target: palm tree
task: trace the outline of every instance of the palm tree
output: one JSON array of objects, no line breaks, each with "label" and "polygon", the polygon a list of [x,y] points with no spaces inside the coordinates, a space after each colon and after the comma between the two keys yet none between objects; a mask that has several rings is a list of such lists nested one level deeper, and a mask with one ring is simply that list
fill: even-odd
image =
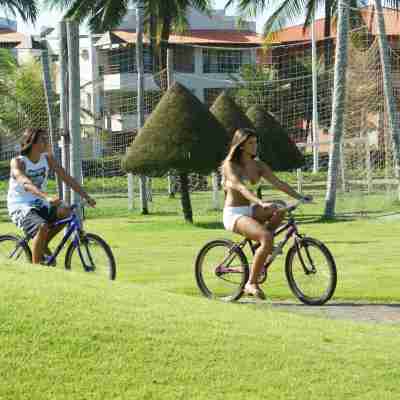
[{"label": "palm tree", "polygon": [[[274,32],[294,23],[305,17],[304,21],[303,30],[310,26],[313,21],[316,10],[324,9],[324,36],[325,40],[324,45],[325,66],[328,67],[332,61],[332,40],[330,39],[331,33],[332,21],[337,16],[338,0],[281,0],[277,5],[274,11],[268,18],[264,25],[264,36],[267,37]],[[278,2],[273,0],[227,0],[226,7],[237,4],[240,12],[255,16],[274,5]],[[369,0],[349,0],[350,29],[359,26],[362,20],[359,12],[359,8],[367,5]],[[396,3],[400,0],[387,0],[388,3]]]},{"label": "palm tree", "polygon": [[[186,25],[186,12],[189,7],[193,7],[202,12],[208,13],[211,7],[211,0],[143,0],[146,18],[145,23],[152,39],[152,44],[154,47],[154,39],[157,38],[158,49],[158,53],[157,57],[160,70],[166,68],[166,51],[170,34],[175,30],[184,28]],[[92,32],[103,32],[117,27],[127,13],[130,2],[126,0],[46,0],[47,5],[67,10],[63,18],[69,18],[81,22],[87,18]],[[134,6],[137,1],[133,0]]]},{"label": "palm tree", "polygon": [[[400,141],[399,137],[400,131],[398,124],[396,101],[393,94],[393,89],[391,71],[391,62],[389,50],[390,47],[387,40],[384,17],[381,2],[380,0],[374,0],[374,6],[377,14],[378,30],[378,38],[380,50],[380,55],[382,70],[384,91],[388,116],[388,120],[392,138],[394,151],[395,175],[399,181],[400,176],[399,171],[400,159]],[[398,187],[398,198],[400,198],[400,187]]]},{"label": "palm tree", "polygon": [[343,112],[346,93],[346,72],[348,52],[347,53],[348,25],[348,8],[343,6],[345,0],[339,0],[339,6],[338,29],[337,38],[334,83],[333,110],[331,123],[332,129],[332,142],[330,146],[330,151],[327,187],[324,216],[327,218],[333,218],[335,213],[337,176],[339,167],[340,157],[340,149],[343,132],[344,114]]},{"label": "palm tree", "polygon": [[30,22],[35,23],[38,13],[37,5],[36,4],[36,0],[0,0],[0,9],[5,10],[6,14],[9,13],[15,17],[18,13],[24,22]]}]

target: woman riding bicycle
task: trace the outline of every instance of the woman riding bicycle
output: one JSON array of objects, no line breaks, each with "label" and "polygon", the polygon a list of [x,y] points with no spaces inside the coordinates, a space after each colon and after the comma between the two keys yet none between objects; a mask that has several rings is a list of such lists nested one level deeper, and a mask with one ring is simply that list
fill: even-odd
[{"label": "woman riding bicycle", "polygon": [[21,154],[11,160],[10,169],[10,179],[7,200],[8,209],[11,219],[19,228],[23,229],[28,238],[32,238],[32,263],[37,264],[43,262],[44,255],[52,254],[47,246],[51,240],[63,227],[52,228],[51,224],[70,215],[70,208],[61,206],[61,200],[57,197],[49,196],[46,191],[48,173],[51,168],[57,176],[81,196],[87,200],[90,206],[95,206],[96,202],[85,192],[76,180],[66,173],[54,158],[49,148],[47,131],[40,129],[27,128],[23,135],[21,145]]},{"label": "woman riding bicycle", "polygon": [[226,229],[239,234],[251,240],[259,241],[260,245],[255,253],[249,279],[244,288],[244,293],[265,299],[265,295],[257,282],[258,275],[273,249],[273,232],[280,224],[284,217],[285,212],[279,209],[272,203],[265,202],[256,196],[251,187],[258,184],[261,178],[265,179],[274,187],[296,199],[311,200],[311,196],[304,196],[298,193],[286,183],[277,178],[268,165],[256,158],[257,150],[257,133],[250,129],[238,129],[234,135],[227,156],[222,164],[222,181],[226,196],[223,213],[223,222]]}]

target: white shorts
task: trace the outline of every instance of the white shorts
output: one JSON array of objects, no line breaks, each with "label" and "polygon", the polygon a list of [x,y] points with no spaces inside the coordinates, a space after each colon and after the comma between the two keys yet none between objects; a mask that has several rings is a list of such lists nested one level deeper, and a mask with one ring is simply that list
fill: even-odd
[{"label": "white shorts", "polygon": [[223,212],[223,222],[225,229],[230,231],[234,231],[234,227],[237,220],[242,216],[244,216],[253,217],[254,213],[255,204],[253,204],[248,206],[230,207],[224,207]]}]

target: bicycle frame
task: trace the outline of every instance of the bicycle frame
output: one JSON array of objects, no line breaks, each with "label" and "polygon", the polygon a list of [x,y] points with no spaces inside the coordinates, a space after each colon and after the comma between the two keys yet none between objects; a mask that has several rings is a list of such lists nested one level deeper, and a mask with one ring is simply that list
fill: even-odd
[{"label": "bicycle frame", "polygon": [[79,233],[82,229],[82,223],[79,218],[74,211],[75,207],[71,207],[72,211],[71,215],[67,218],[56,221],[51,227],[55,227],[67,224],[67,231],[61,241],[56,248],[52,255],[48,258],[47,263],[49,264],[56,260],[57,257],[63,248],[68,239],[75,233],[75,235],[73,239],[73,243],[76,248],[79,243]]},{"label": "bicycle frame", "polygon": [[[283,248],[291,237],[295,235],[295,238],[299,238],[303,237],[299,234],[295,220],[293,216],[289,214],[289,219],[287,223],[278,228],[274,233],[273,238],[279,236],[282,232],[287,231],[285,238],[280,246]],[[220,264],[215,271],[219,277],[225,273],[238,273],[237,269],[224,266],[232,255],[231,251],[224,260]],[[254,257],[255,252],[259,245],[260,244],[254,244],[251,240],[246,238],[233,246],[242,250],[248,243],[250,248]],[[270,259],[265,266],[266,268],[272,263],[273,259]],[[298,245],[297,240],[295,240],[296,247]],[[304,267],[304,263],[302,259],[301,261]]]},{"label": "bicycle frame", "polygon": [[[278,236],[285,231],[287,231],[282,243],[281,246],[284,247],[288,241],[293,235],[296,237],[301,237],[301,235],[299,234],[295,220],[293,216],[290,216],[287,223],[277,228],[277,229],[273,234],[274,238]],[[258,247],[258,243],[254,244],[252,240],[246,238],[236,245],[242,250],[248,243],[253,255]]]}]

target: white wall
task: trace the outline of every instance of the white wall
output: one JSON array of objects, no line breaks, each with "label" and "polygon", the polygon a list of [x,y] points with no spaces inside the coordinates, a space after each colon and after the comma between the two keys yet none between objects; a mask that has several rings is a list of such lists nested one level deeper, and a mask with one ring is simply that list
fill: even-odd
[{"label": "white wall", "polygon": [[[226,16],[224,10],[213,10],[211,18],[206,15],[201,13],[194,9],[190,9],[188,15],[188,21],[191,29],[198,30],[204,29],[219,30],[235,30],[239,29],[237,21],[237,17],[233,16]],[[256,21],[252,21],[248,22],[246,27],[242,27],[241,29],[256,32]]]},{"label": "white wall", "polygon": [[[213,10],[211,18],[206,15],[201,13],[195,9],[190,8],[187,16],[190,29],[194,29],[231,30],[238,30],[237,17],[225,15],[225,10]],[[135,30],[136,26],[136,10],[128,10],[128,14],[124,18],[118,28],[120,29]],[[246,27],[242,27],[241,29],[256,32],[256,21],[250,21]]]}]

